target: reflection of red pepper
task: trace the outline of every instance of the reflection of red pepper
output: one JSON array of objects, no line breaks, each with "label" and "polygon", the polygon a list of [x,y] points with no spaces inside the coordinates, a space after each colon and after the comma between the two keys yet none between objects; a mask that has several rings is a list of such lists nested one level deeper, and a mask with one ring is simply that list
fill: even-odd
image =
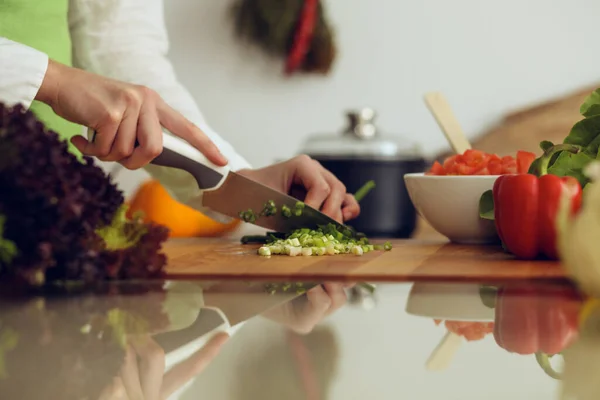
[{"label": "reflection of red pepper", "polygon": [[541,255],[551,259],[557,259],[556,238],[555,226],[558,209],[564,193],[570,196],[572,213],[577,212],[581,205],[582,188],[578,181],[572,177],[561,177],[547,174],[547,165],[553,155],[559,151],[578,151],[577,147],[566,145],[558,145],[551,149],[542,157],[539,169],[540,177],[531,174],[515,175],[503,175],[496,180],[493,189],[495,223],[498,234],[506,249],[518,258],[525,259],[533,259]]},{"label": "reflection of red pepper", "polygon": [[291,49],[288,54],[285,71],[288,74],[293,73],[302,63],[310,48],[311,43],[317,18],[318,4],[318,0],[304,0],[304,2],[300,17],[296,29],[293,44]]},{"label": "reflection of red pepper", "polygon": [[499,289],[496,300],[494,338],[497,344],[507,351],[523,355],[536,354],[536,358],[544,370],[552,376],[551,368],[548,362],[548,355],[554,355],[559,353],[568,346],[577,338],[578,330],[578,317],[582,299],[575,289],[565,285],[519,284],[504,287]]}]

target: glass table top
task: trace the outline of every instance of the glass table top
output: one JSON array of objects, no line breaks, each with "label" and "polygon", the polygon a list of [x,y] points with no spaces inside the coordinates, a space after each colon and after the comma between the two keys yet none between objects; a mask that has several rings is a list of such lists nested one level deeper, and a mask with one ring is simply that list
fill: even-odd
[{"label": "glass table top", "polygon": [[170,282],[111,284],[91,291],[68,287],[26,296],[5,293],[0,298],[0,400],[62,399],[115,399],[331,400],[372,398],[379,399],[508,399],[599,399],[600,393],[596,372],[600,366],[600,307],[595,299],[585,297],[567,283],[542,283],[520,282],[502,285],[431,282],[368,285],[330,282],[282,282],[202,281]]}]

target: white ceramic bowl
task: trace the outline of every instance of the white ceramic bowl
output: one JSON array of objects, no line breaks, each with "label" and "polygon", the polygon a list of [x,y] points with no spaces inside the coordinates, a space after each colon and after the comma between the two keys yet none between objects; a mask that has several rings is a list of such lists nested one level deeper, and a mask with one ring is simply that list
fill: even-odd
[{"label": "white ceramic bowl", "polygon": [[478,284],[436,283],[415,283],[412,287],[407,301],[406,310],[407,314],[435,319],[458,321],[490,322],[494,321],[494,309],[485,306],[481,300]]},{"label": "white ceramic bowl", "polygon": [[479,217],[479,199],[484,192],[493,188],[494,183],[498,176],[446,176],[426,175],[422,173],[412,173],[404,175],[406,186],[412,202],[420,215],[437,231],[455,243],[468,244],[490,244],[499,242],[493,221],[484,220]]}]

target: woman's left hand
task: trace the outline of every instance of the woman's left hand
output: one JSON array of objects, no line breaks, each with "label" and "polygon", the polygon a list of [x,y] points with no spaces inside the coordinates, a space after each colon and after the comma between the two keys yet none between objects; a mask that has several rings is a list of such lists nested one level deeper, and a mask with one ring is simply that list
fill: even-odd
[{"label": "woman's left hand", "polygon": [[293,185],[303,186],[307,193],[304,202],[308,205],[324,213],[340,223],[356,218],[360,213],[360,207],[352,194],[347,193],[345,185],[318,162],[305,155],[301,155],[284,162],[278,163],[261,169],[251,170],[240,170],[239,173],[265,185],[289,194]]},{"label": "woman's left hand", "polygon": [[308,291],[305,295],[298,297],[293,300],[269,310],[262,314],[262,316],[282,325],[299,334],[308,334],[325,318],[337,311],[345,305],[347,301],[346,289],[353,287],[355,283],[337,283],[329,282],[314,287]]}]

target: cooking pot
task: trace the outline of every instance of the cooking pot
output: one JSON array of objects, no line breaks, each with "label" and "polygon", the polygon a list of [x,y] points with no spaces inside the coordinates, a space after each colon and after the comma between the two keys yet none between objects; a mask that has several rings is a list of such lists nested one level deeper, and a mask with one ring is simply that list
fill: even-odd
[{"label": "cooking pot", "polygon": [[346,112],[348,125],[337,134],[319,134],[311,136],[307,139],[301,152],[310,156],[319,162],[345,184],[349,193],[354,193],[370,180],[374,181],[376,186],[361,202],[361,215],[348,223],[357,230],[371,237],[406,238],[411,236],[416,227],[416,213],[405,187],[403,176],[407,173],[422,172],[426,166],[426,161],[417,145],[404,139],[387,137],[382,134],[374,123],[376,112],[371,107]]}]

